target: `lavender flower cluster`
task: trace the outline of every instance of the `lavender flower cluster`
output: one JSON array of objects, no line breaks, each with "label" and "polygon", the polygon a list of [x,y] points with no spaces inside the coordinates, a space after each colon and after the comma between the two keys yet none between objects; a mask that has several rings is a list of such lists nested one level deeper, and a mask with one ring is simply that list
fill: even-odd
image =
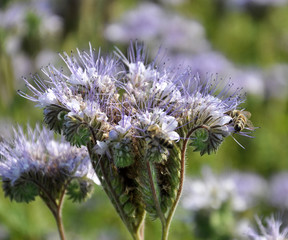
[{"label": "lavender flower cluster", "polygon": [[[0,139],[0,174],[5,194],[13,200],[30,202],[39,194],[50,208],[54,203],[47,199],[52,196],[56,205],[53,215],[62,207],[56,204],[66,192],[72,200],[82,200],[90,194],[93,181],[101,185],[110,199],[116,210],[134,239],[143,239],[144,220],[146,212],[154,219],[160,219],[162,227],[162,239],[167,239],[170,223],[182,191],[185,168],[185,154],[188,143],[202,155],[215,153],[225,138],[239,134],[249,137],[252,129],[246,125],[248,116],[243,115],[240,119],[234,112],[241,113],[239,105],[245,101],[240,89],[240,84],[253,93],[278,97],[286,94],[285,74],[287,70],[286,65],[277,66],[271,71],[264,73],[254,69],[243,72],[237,68],[222,55],[212,50],[202,25],[197,21],[185,19],[178,15],[168,13],[157,5],[146,3],[131,11],[126,12],[122,20],[108,26],[104,36],[110,41],[126,43],[131,39],[141,39],[153,43],[154,60],[149,58],[146,47],[141,43],[130,44],[127,55],[116,48],[113,55],[105,55],[91,47],[88,52],[77,50],[77,55],[64,53],[59,55],[67,66],[60,68],[50,65],[42,69],[44,76],[34,75],[33,81],[23,78],[30,92],[19,91],[20,95],[36,103],[38,107],[43,108],[44,120],[50,130],[63,135],[63,138],[55,139],[53,133],[47,129],[38,127],[33,131],[29,126],[27,136],[21,126],[14,131],[14,140]],[[263,197],[263,190],[266,186],[262,179],[252,176],[245,176],[245,180],[258,183],[252,188],[246,187],[239,190],[237,182],[243,181],[241,174],[217,178],[208,171],[204,172],[204,182],[188,179],[190,195],[184,195],[183,206],[194,211],[221,210],[223,214],[214,215],[214,221],[227,213],[227,206],[238,213],[245,211],[256,204],[257,200]],[[272,6],[285,4],[287,0],[253,0],[249,1],[223,0],[216,3],[222,6],[252,11]],[[267,221],[267,230],[258,219],[259,232],[252,230],[249,234],[250,239],[285,239],[287,235],[286,227],[281,233],[280,224],[272,218]],[[43,25],[37,27],[41,38],[44,30],[54,36],[62,32],[62,20],[53,14],[49,6],[47,13],[43,14]],[[287,206],[286,195],[278,197],[282,189],[283,180],[281,176],[271,182],[276,186],[271,193],[272,206]],[[6,29],[13,27],[18,29],[17,23],[24,21],[25,15],[16,14],[18,18],[10,18],[11,12],[0,11],[0,16],[4,17],[0,26]],[[9,48],[13,57],[20,47],[19,39],[27,37],[20,31],[16,40],[7,42],[12,44]],[[232,76],[234,83],[226,83],[217,75],[208,75],[207,71]],[[156,48],[161,42],[169,49],[165,57]],[[181,4],[186,0],[160,0],[164,4]],[[18,9],[29,12],[26,6],[18,5]],[[28,14],[34,21],[41,17]],[[230,222],[220,228],[218,230],[232,226]],[[47,190],[49,196],[43,194],[43,189]],[[8,19],[19,20],[10,23]],[[272,84],[271,78],[276,79]]]},{"label": "lavender flower cluster", "polygon": [[254,130],[246,125],[248,119],[238,110],[238,106],[245,100],[239,88],[233,89],[233,83],[225,83],[222,79],[212,75],[203,78],[186,69],[170,66],[163,61],[164,57],[160,50],[154,60],[149,61],[146,47],[139,42],[131,43],[126,57],[117,47],[113,55],[102,55],[100,51],[96,52],[90,45],[90,52],[82,52],[77,49],[78,57],[64,53],[60,55],[68,69],[59,68],[49,65],[42,70],[46,78],[35,75],[32,82],[24,78],[25,83],[31,94],[19,91],[20,95],[32,101],[36,102],[38,106],[44,109],[44,122],[53,130],[64,135],[67,141],[74,146],[81,147],[86,146],[94,169],[104,189],[132,236],[136,239],[143,226],[143,220],[146,212],[154,218],[159,218],[162,225],[162,239],[167,239],[171,221],[181,194],[184,176],[185,158],[185,152],[189,140],[196,150],[202,154],[215,152],[226,137],[236,133],[247,136]]},{"label": "lavender flower cluster", "polygon": [[[43,81],[38,75],[34,77],[35,86],[25,79],[26,85],[33,94],[29,95],[20,91],[21,95],[32,101],[37,102],[37,106],[44,108],[45,121],[51,128],[58,132],[63,128],[67,140],[72,140],[75,145],[86,145],[90,139],[84,137],[90,133],[85,133],[78,139],[72,139],[69,127],[73,122],[77,122],[85,129],[94,128],[94,132],[101,133],[102,137],[96,140],[94,150],[99,154],[109,154],[108,148],[112,147],[118,149],[113,142],[129,137],[142,139],[146,138],[149,126],[156,125],[163,138],[177,142],[185,136],[179,133],[185,129],[204,127],[209,133],[209,138],[205,140],[206,145],[201,148],[202,153],[215,151],[225,137],[234,132],[231,116],[226,113],[236,108],[244,99],[239,89],[232,91],[233,84],[229,83],[217,95],[216,90],[222,79],[208,75],[205,80],[191,73],[188,69],[184,71],[167,66],[163,63],[156,63],[156,58],[151,63],[147,63],[145,46],[136,42],[135,46],[131,43],[127,59],[118,48],[115,52],[117,57],[103,57],[90,47],[90,53],[78,51],[79,61],[72,54],[71,58],[65,53],[61,56],[68,68],[69,72],[50,66],[42,70],[48,79]],[[154,145],[162,150],[162,144],[152,137]],[[52,118],[56,114],[58,118]]]},{"label": "lavender flower cluster", "polygon": [[69,143],[65,141],[63,137],[59,139],[54,139],[54,133],[45,128],[41,128],[37,124],[34,131],[29,125],[27,128],[27,134],[25,134],[23,128],[19,127],[15,129],[13,138],[3,140],[0,144],[0,154],[1,158],[0,167],[0,173],[3,183],[3,188],[6,196],[13,200],[20,202],[24,201],[29,202],[35,199],[36,196],[47,197],[42,195],[53,192],[54,197],[58,198],[61,192],[66,190],[68,185],[72,182],[73,179],[78,179],[80,185],[86,182],[86,187],[89,187],[89,182],[99,182],[93,169],[90,160],[87,150],[84,148],[71,147]]}]

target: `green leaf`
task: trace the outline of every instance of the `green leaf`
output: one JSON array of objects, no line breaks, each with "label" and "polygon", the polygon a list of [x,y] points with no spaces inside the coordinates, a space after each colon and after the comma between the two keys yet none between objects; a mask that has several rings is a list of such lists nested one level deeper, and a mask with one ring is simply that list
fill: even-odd
[{"label": "green leaf", "polygon": [[21,202],[25,202],[28,203],[35,200],[35,197],[39,195],[39,190],[37,186],[32,182],[28,181],[26,181],[20,178],[14,182],[14,184],[11,183],[11,181],[3,181],[2,186],[5,193],[5,197],[9,197],[11,201]]},{"label": "green leaf", "polygon": [[44,122],[49,126],[50,130],[54,130],[56,133],[61,134],[61,132],[63,129],[64,118],[65,116],[69,111],[69,110],[57,105],[53,104],[50,105],[45,107],[43,112],[44,116]]},{"label": "green leaf", "polygon": [[211,127],[209,130],[205,129],[199,129],[195,131],[192,138],[191,137],[191,142],[190,146],[195,146],[194,151],[200,151],[201,156],[205,154],[205,153],[210,154],[217,151],[217,150],[223,141],[224,137],[220,130],[217,130],[218,125],[214,127]]},{"label": "green leaf", "polygon": [[92,181],[85,179],[86,180],[78,179],[73,179],[70,183],[67,188],[67,193],[66,193],[69,197],[70,200],[72,200],[72,202],[81,202],[86,200],[92,195],[94,188],[94,184]]},{"label": "green leaf", "polygon": [[121,168],[127,167],[132,165],[134,162],[134,155],[132,151],[132,149],[131,142],[127,139],[122,139],[121,142],[115,142],[113,145],[112,150],[114,162],[116,167]]},{"label": "green leaf", "polygon": [[86,146],[89,141],[90,141],[91,137],[91,133],[88,124],[84,122],[84,120],[76,116],[69,116],[67,115],[63,118],[65,119],[64,126],[64,133],[66,140],[70,142],[72,146],[73,145],[74,145],[78,147],[83,146],[81,145]]}]

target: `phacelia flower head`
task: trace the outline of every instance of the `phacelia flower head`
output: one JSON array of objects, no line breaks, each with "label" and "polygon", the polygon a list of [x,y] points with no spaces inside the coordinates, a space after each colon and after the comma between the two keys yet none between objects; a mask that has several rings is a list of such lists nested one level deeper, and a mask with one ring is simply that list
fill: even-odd
[{"label": "phacelia flower head", "polygon": [[229,83],[220,90],[220,86],[223,81],[216,76],[207,76],[206,79],[202,79],[197,75],[190,76],[190,72],[188,70],[185,74],[185,78],[178,80],[182,87],[183,104],[185,105],[185,111],[182,111],[182,119],[186,119],[187,128],[195,130],[191,137],[192,140],[191,145],[195,147],[195,151],[200,151],[201,156],[206,153],[209,154],[216,151],[225,138],[235,132],[233,128],[236,118],[232,118],[229,114],[230,111],[237,108],[244,100],[243,96],[240,92],[240,88],[233,91],[233,84]]},{"label": "phacelia flower head", "polygon": [[[70,115],[76,115],[82,118],[86,118],[91,122],[96,119],[105,120],[106,116],[105,108],[108,104],[112,104],[117,100],[118,96],[116,93],[116,81],[115,77],[117,70],[117,65],[116,60],[109,57],[104,58],[99,55],[94,56],[94,51],[91,46],[90,54],[78,51],[79,61],[72,55],[70,58],[65,52],[61,57],[67,65],[70,73],[65,73],[62,69],[58,70],[53,66],[49,66],[45,69],[41,69],[48,79],[44,81],[38,76],[34,76],[34,84],[29,83],[27,79],[24,79],[32,95],[28,95],[20,90],[19,94],[37,103],[37,105],[43,108],[46,115],[45,122],[49,124],[50,120],[49,115],[53,113],[58,114],[62,112],[70,113]],[[59,126],[54,126],[52,122],[50,126],[55,130],[59,130]]]},{"label": "phacelia flower head", "polygon": [[[61,56],[68,68],[68,72],[51,66],[42,70],[48,79],[43,81],[39,76],[34,76],[34,84],[24,79],[32,94],[32,96],[20,91],[20,95],[38,103],[39,106],[44,108],[45,122],[52,129],[59,133],[64,132],[66,139],[76,146],[86,145],[91,139],[91,134],[98,132],[101,139],[94,139],[94,145],[97,140],[102,141],[124,128],[119,123],[124,115],[129,117],[130,126],[127,130],[131,136],[142,136],[150,125],[158,125],[163,133],[172,141],[188,138],[192,140],[192,145],[202,154],[215,152],[226,137],[235,132],[232,127],[236,120],[228,113],[238,108],[238,105],[244,101],[239,88],[232,92],[233,84],[222,85],[224,89],[220,90],[222,80],[212,76],[203,79],[188,70],[167,66],[164,61],[165,57],[160,58],[160,52],[154,60],[149,62],[147,50],[142,43],[130,44],[127,58],[118,48],[115,52],[115,57],[107,57],[96,54],[90,45],[90,53],[78,51],[78,60],[74,55],[70,57],[65,53]],[[74,136],[76,132],[81,134],[78,138]]]},{"label": "phacelia flower head", "polygon": [[24,79],[32,94],[21,93],[19,94],[35,102],[44,109],[44,122],[57,133],[62,133],[71,144],[78,147],[86,146],[92,161],[93,166],[102,185],[121,217],[131,232],[139,228],[145,210],[154,218],[159,217],[163,224],[176,208],[170,207],[179,200],[181,184],[183,180],[185,153],[188,141],[202,154],[215,152],[226,137],[235,133],[234,125],[237,119],[231,116],[230,112],[239,108],[239,104],[244,101],[239,89],[232,91],[233,84],[221,85],[222,81],[216,77],[201,78],[190,71],[165,64],[165,58],[160,51],[154,59],[150,60],[145,45],[138,42],[131,42],[127,55],[116,48],[113,56],[102,56],[100,52],[96,53],[90,45],[90,52],[78,52],[78,57],[68,56],[65,52],[62,57],[68,69],[60,69],[50,66],[43,70],[46,78],[34,77],[34,83]]},{"label": "phacelia flower head", "polygon": [[[14,129],[14,135],[13,139],[5,140],[0,143],[0,153],[1,157],[0,166],[0,175],[2,179],[4,192],[11,200],[28,202],[33,200],[37,195],[46,198],[45,194],[51,195],[53,199],[57,199],[63,191],[68,190],[68,195],[74,200],[86,197],[92,189],[92,182],[99,182],[91,165],[89,156],[85,148],[81,148],[71,147],[69,143],[62,138],[54,139],[54,133],[37,125],[34,131],[29,125],[27,128],[27,134],[25,134],[23,128],[19,126],[17,129]],[[83,188],[82,194],[76,196],[74,192],[69,191],[69,185],[76,179],[79,188]]]}]

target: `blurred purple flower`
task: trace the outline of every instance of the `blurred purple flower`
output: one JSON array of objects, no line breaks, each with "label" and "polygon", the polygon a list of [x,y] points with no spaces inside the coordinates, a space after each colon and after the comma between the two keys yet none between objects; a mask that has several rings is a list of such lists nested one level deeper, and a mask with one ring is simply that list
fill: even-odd
[{"label": "blurred purple flower", "polygon": [[265,180],[256,174],[244,173],[240,173],[236,172],[227,174],[217,175],[213,174],[211,168],[202,168],[202,179],[196,178],[188,178],[185,183],[182,202],[184,208],[198,211],[202,209],[212,210],[213,209],[219,209],[224,204],[230,204],[233,211],[244,211],[254,206],[258,200],[265,196],[267,188]]},{"label": "blurred purple flower", "polygon": [[286,240],[288,236],[288,227],[285,227],[280,219],[277,219],[273,216],[266,218],[265,217],[264,224],[257,216],[256,219],[259,231],[251,228],[250,227],[246,233],[247,237],[252,240]]},{"label": "blurred purple flower", "polygon": [[175,6],[176,5],[180,5],[187,2],[187,0],[161,0],[159,1],[163,4],[171,5]]},{"label": "blurred purple flower", "polygon": [[235,185],[237,194],[243,199],[242,204],[243,202],[243,209],[248,209],[256,205],[260,202],[264,200],[266,200],[266,195],[268,187],[268,185],[265,179],[258,175],[254,173],[242,172],[231,172],[233,173],[228,173],[226,177],[231,178]]},{"label": "blurred purple flower", "polygon": [[[52,38],[54,42],[62,31],[63,27],[62,19],[53,11],[51,1],[41,0],[29,0],[24,3],[20,2],[15,2],[8,4],[6,8],[0,9],[0,27],[5,30],[4,48],[7,54],[10,56],[13,66],[12,70],[14,71],[15,79],[17,80],[21,78],[21,76],[27,75],[34,71],[34,61],[37,65],[38,61],[32,59],[30,55],[23,51],[23,42],[25,38],[29,37],[28,32],[33,31],[34,35],[39,30],[37,37],[43,42],[50,38]],[[34,21],[38,20],[37,24],[31,25],[30,27],[28,19],[30,15],[34,15]],[[45,51],[42,53],[40,48],[39,50],[42,58]],[[38,52],[36,52],[36,60],[38,57]],[[54,59],[49,57],[50,62]]]},{"label": "blurred purple flower", "polygon": [[201,76],[205,76],[207,72],[208,73],[216,73],[220,75],[226,75],[231,76],[228,74],[231,74],[231,69],[235,69],[234,68],[233,64],[220,53],[218,52],[209,51],[207,52],[202,52],[198,54],[186,54],[188,53],[173,54],[173,56],[169,56],[170,59],[173,59],[173,65],[179,65],[184,67],[182,68],[186,68],[188,66],[193,74],[200,74]]},{"label": "blurred purple flower", "polygon": [[41,129],[37,124],[35,130],[31,129],[29,125],[27,128],[27,134],[25,134],[23,129],[19,126],[15,129],[13,138],[9,139],[2,139],[0,142],[0,176],[2,180],[2,187],[6,197],[17,202],[31,202],[39,195],[49,207],[49,203],[53,202],[56,208],[57,201],[61,202],[65,193],[73,201],[80,201],[86,199],[93,192],[93,183],[100,183],[94,171],[86,148],[80,148],[72,147],[68,142],[64,141],[64,137],[56,139],[54,133],[44,128]]},{"label": "blurred purple flower", "polygon": [[[117,23],[113,23],[108,26],[105,31],[105,35],[108,40],[116,42],[121,42],[128,43],[132,39],[140,39],[143,41],[147,41],[156,40],[160,35],[160,29],[164,26],[165,22],[165,17],[166,17],[165,13],[161,8],[154,4],[150,4],[146,3],[139,6],[135,9],[125,12],[122,17]],[[147,14],[149,11],[149,17]]]},{"label": "blurred purple flower", "polygon": [[288,1],[286,0],[224,0],[226,1],[228,5],[240,7],[242,7],[246,5],[251,4],[262,6],[280,6],[286,4]]},{"label": "blurred purple flower", "polygon": [[[110,24],[106,29],[105,35],[108,40],[115,42],[129,43],[130,39],[139,39],[148,42],[152,42],[154,46],[149,46],[155,49],[157,49],[159,45],[169,48],[169,51],[177,51],[197,53],[209,50],[211,46],[205,37],[205,31],[202,25],[198,21],[186,19],[180,16],[165,12],[164,9],[154,4],[146,3],[138,6],[136,9],[126,12],[118,22]],[[147,15],[148,11],[150,15]]]},{"label": "blurred purple flower", "polygon": [[283,172],[276,174],[271,178],[270,183],[268,196],[268,200],[272,206],[282,209],[288,209],[288,172]]},{"label": "blurred purple flower", "polygon": [[56,32],[62,29],[62,21],[60,17],[53,12],[51,1],[41,0],[29,0],[24,2],[26,3],[18,2],[8,4],[8,6],[0,11],[0,17],[1,19],[0,26],[7,30],[13,28],[19,33],[24,33],[26,29],[25,28],[25,19],[28,13],[32,12],[41,18],[41,31],[43,31],[43,34],[47,34],[51,33]]},{"label": "blurred purple flower", "polygon": [[243,88],[246,92],[257,95],[263,98],[266,90],[264,78],[263,76],[263,72],[258,69],[250,68],[243,68],[237,67],[231,62],[223,55],[218,52],[208,51],[203,53],[195,54],[174,54],[168,55],[169,60],[171,65],[178,66],[184,69],[188,66],[192,74],[199,74],[202,78],[212,73],[217,73],[218,77],[223,78],[229,78],[233,79],[233,83],[235,87]]},{"label": "blurred purple flower", "polygon": [[267,98],[287,98],[288,92],[288,82],[287,78],[288,74],[288,65],[286,64],[274,64],[270,69],[264,70],[263,75],[265,87],[265,93]]}]

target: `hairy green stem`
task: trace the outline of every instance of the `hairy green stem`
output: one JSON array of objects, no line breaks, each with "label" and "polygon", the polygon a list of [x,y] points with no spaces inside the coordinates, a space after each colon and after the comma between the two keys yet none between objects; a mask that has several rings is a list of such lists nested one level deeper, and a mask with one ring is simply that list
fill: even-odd
[{"label": "hairy green stem", "polygon": [[62,219],[62,212],[64,200],[66,189],[67,184],[68,186],[68,182],[65,187],[60,196],[58,204],[57,212],[57,216],[56,220],[59,233],[60,237],[61,240],[65,240],[65,234],[64,227]]},{"label": "hairy green stem", "polygon": [[48,193],[50,192],[46,191],[45,187],[35,181],[31,181],[38,186],[41,190],[40,196],[44,202],[51,212],[55,219],[57,226],[57,227],[59,234],[61,240],[65,240],[66,239],[65,234],[64,227],[62,219],[62,210],[66,188],[67,187],[65,187],[60,196],[58,204],[57,201]]},{"label": "hairy green stem", "polygon": [[141,221],[139,224],[137,231],[136,229],[137,235],[137,239],[140,240],[144,240],[144,236],[145,232],[144,229],[145,231],[145,220],[146,212],[144,211]]},{"label": "hairy green stem", "polygon": [[[140,226],[143,220],[143,219],[138,227],[133,226],[129,221],[127,218],[127,216],[124,211],[120,203],[116,193],[112,186],[110,181],[106,173],[102,162],[101,161],[97,164],[99,164],[102,174],[103,174],[104,182],[102,185],[103,187],[104,183],[106,187],[104,187],[104,189],[107,195],[112,197],[114,204],[117,209],[122,221],[123,221],[131,235],[134,240],[143,240],[142,236],[139,232],[141,228],[140,227],[142,226]],[[143,236],[144,238],[144,233]]]},{"label": "hairy green stem", "polygon": [[178,204],[182,193],[184,180],[185,172],[185,158],[187,147],[188,142],[190,137],[194,131],[200,128],[206,128],[206,126],[199,126],[190,130],[187,134],[183,142],[182,148],[181,151],[181,158],[180,162],[181,166],[180,171],[180,179],[179,186],[177,192],[177,194],[175,200],[172,205],[170,209],[166,220],[166,224],[165,228],[162,232],[162,240],[168,240],[169,231],[172,220],[176,210]]},{"label": "hairy green stem", "polygon": [[62,216],[63,200],[64,200],[65,190],[64,190],[60,197],[58,204],[56,204],[58,203],[49,196],[51,195],[45,196],[48,194],[40,195],[44,202],[50,210],[55,219],[57,226],[58,232],[61,240],[65,240],[66,239],[65,235],[64,224],[63,226]]},{"label": "hairy green stem", "polygon": [[61,240],[65,240],[66,238],[65,239],[65,234],[64,227],[62,219],[62,207],[61,205],[63,204],[59,205],[58,210],[57,208],[56,218],[55,216],[56,221],[59,234]]}]

